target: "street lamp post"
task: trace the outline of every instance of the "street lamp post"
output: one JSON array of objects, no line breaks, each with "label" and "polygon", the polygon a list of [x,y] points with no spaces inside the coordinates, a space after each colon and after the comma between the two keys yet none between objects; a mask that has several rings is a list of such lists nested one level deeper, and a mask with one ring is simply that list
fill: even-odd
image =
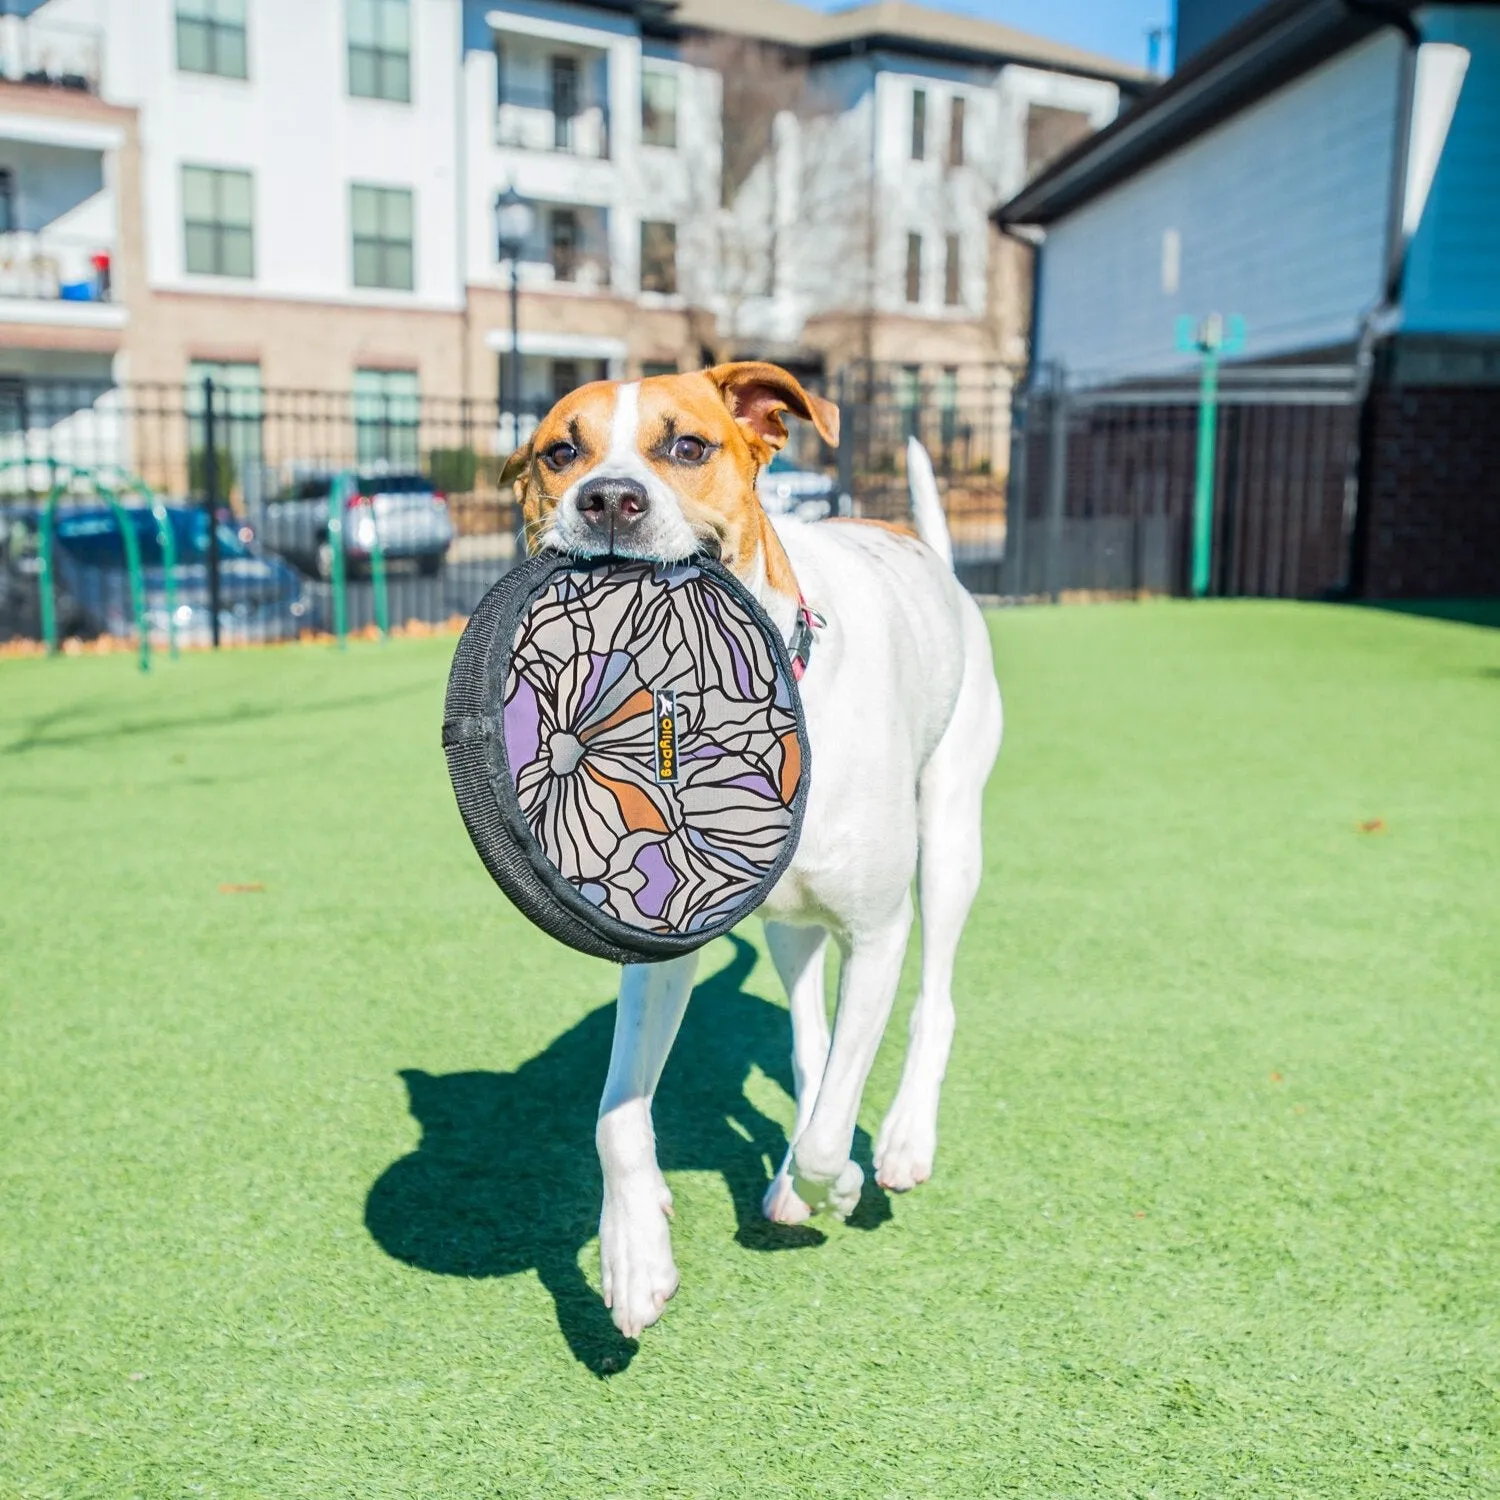
[{"label": "street lamp post", "polygon": [[526,243],[530,238],[536,225],[536,212],[531,203],[521,196],[512,183],[496,200],[496,218],[499,255],[510,262],[510,342],[501,397],[502,412],[508,408],[511,414],[514,445],[519,443],[521,380],[518,319],[519,307],[519,258]]}]

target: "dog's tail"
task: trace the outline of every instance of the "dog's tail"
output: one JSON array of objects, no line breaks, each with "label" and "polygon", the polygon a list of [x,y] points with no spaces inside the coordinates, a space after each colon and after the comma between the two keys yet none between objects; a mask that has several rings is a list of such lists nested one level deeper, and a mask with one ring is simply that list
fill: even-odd
[{"label": "dog's tail", "polygon": [[918,536],[951,567],[953,562],[952,545],[931,460],[925,448],[914,436],[907,443],[907,469],[913,521]]}]

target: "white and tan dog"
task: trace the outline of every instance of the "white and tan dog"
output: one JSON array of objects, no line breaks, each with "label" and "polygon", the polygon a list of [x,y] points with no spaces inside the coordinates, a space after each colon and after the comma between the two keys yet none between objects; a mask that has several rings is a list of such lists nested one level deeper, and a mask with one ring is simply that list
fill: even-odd
[{"label": "white and tan dog", "polygon": [[[845,1218],[859,1200],[864,1175],[850,1156],[857,1111],[890,1012],[913,919],[912,884],[916,881],[922,917],[922,973],[899,1090],[879,1132],[874,1158],[878,1183],[905,1192],[930,1177],[936,1144],[939,1095],[955,1024],[949,988],[958,941],[981,876],[981,795],[1001,737],[1002,714],[987,631],[979,610],[952,574],[950,544],[930,463],[916,442],[908,454],[916,536],[859,522],[771,523],[756,495],[757,472],[786,440],[785,411],[810,420],[826,442],[837,442],[838,411],[774,364],[735,363],[692,374],[586,385],[559,402],[505,467],[522,503],[531,547],[675,561],[707,549],[744,581],[791,641],[803,602],[822,619],[801,686],[814,768],[802,835],[793,863],[762,908],[768,946],[789,998],[797,1103],[791,1150],[764,1197],[764,1213],[775,1222],[796,1223],[821,1210]],[[697,955],[623,970],[611,1061],[596,1130],[604,1183],[600,1238],[604,1298],[620,1331],[631,1338],[656,1321],[678,1284],[668,1228],[672,1197],[657,1163],[651,1101],[692,988]],[[838,1002],[831,1034],[824,998],[824,957],[830,933],[842,952]]]}]

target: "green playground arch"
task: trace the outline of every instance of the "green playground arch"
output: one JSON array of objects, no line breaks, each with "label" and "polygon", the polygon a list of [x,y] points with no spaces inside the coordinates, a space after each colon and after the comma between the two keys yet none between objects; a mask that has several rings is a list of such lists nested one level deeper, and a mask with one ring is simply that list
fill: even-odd
[{"label": "green playground arch", "polygon": [[[0,460],[0,473],[44,465],[51,475],[39,522],[40,606],[43,642],[49,654],[60,653],[56,598],[55,517],[62,500],[77,495],[80,484],[111,509],[122,538],[140,671],[149,672],[151,661],[150,631],[146,611],[146,587],[138,535],[128,516],[130,509],[146,509],[152,514],[163,561],[166,631],[169,655],[175,659],[179,653],[176,616],[177,552],[174,532],[163,499],[140,477],[112,464],[96,468],[49,457],[17,456]],[[331,550],[331,587],[336,644],[346,646],[348,633],[346,524],[348,503],[356,491],[357,479],[352,470],[338,472],[330,486],[327,529]],[[372,523],[369,548],[375,622],[379,636],[388,640],[390,627],[386,561],[378,527]],[[141,505],[129,508],[120,496],[134,496]]]},{"label": "green playground arch", "polygon": [[125,491],[139,498],[153,518],[162,555],[166,604],[166,625],[169,654],[175,658],[178,653],[176,633],[176,543],[170,520],[161,498],[140,478],[112,464],[101,470],[56,459],[21,456],[0,460],[0,472],[44,465],[50,473],[50,483],[39,520],[40,608],[43,639],[49,655],[60,651],[57,617],[55,563],[55,516],[62,499],[74,495],[80,481],[111,509],[121,535],[126,561],[132,614],[136,630],[139,669],[147,673],[151,663],[150,633],[146,616],[145,583],[138,534],[119,495]]}]

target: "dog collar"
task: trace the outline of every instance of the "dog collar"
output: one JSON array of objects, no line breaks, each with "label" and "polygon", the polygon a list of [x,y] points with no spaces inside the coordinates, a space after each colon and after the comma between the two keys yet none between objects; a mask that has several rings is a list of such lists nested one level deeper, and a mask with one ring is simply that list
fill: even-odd
[{"label": "dog collar", "polygon": [[799,590],[797,619],[789,645],[794,680],[801,681],[809,663],[816,630],[826,627],[826,618],[812,610]]}]

